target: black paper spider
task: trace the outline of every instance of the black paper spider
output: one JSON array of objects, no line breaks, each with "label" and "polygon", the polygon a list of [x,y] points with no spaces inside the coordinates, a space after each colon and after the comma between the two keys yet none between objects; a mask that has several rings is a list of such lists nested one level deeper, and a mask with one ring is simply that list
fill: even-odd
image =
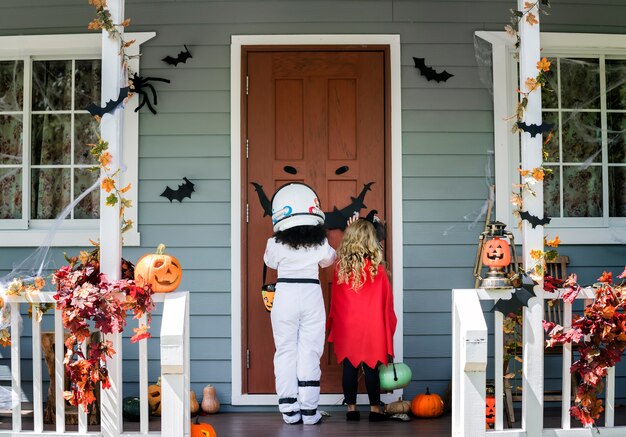
[{"label": "black paper spider", "polygon": [[146,90],[147,89],[151,90],[154,102],[154,105],[157,105],[157,96],[155,88],[147,82],[152,81],[158,81],[168,83],[170,83],[170,80],[156,77],[147,77],[145,78],[140,76],[135,73],[130,80],[131,85],[129,90],[140,95],[140,102],[139,107],[135,108],[135,112],[139,111],[147,102],[149,110],[154,114],[158,113],[156,111],[150,102],[148,94]]}]

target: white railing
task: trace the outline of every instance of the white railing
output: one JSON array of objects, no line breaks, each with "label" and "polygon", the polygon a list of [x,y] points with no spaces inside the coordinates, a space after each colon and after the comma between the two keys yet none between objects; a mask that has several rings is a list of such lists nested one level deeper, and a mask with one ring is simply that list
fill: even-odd
[{"label": "white railing", "polygon": [[[501,298],[510,299],[510,291],[489,291],[482,289],[460,289],[452,291],[452,359],[453,390],[452,395],[452,426],[453,436],[526,437],[540,437],[522,429],[503,429],[503,399],[504,395],[503,378],[504,361],[503,338],[503,314],[494,310],[494,378],[496,409],[495,425],[493,430],[485,430],[485,421],[487,345],[487,331],[484,313],[479,301],[493,301]],[[615,402],[615,371],[611,368],[605,382],[604,423],[597,423],[602,436],[614,437],[626,435],[626,426],[614,426]],[[561,428],[542,429],[541,437],[578,437],[596,435],[596,431],[588,428],[571,428],[571,417],[569,411],[571,404],[570,395],[562,396],[561,407]],[[562,384],[562,393],[571,394],[571,381],[570,368],[572,361],[572,349],[570,344],[564,344],[563,349]],[[522,375],[523,379],[528,380],[533,393],[543,393],[543,375],[534,375],[533,379]],[[563,301],[563,325],[570,328],[572,319],[572,304]],[[581,290],[576,299],[593,299],[596,291],[590,288]],[[524,402],[522,402],[522,415],[526,422],[534,420],[524,410]],[[556,293],[544,293],[544,300],[559,298]],[[528,344],[528,340],[524,339],[524,349]],[[542,337],[536,341],[544,342]]]},{"label": "white railing", "polygon": [[[148,412],[148,355],[147,342],[143,340],[139,342],[139,373],[140,423],[138,432],[120,432],[119,435],[125,437],[142,436],[187,437],[190,432],[190,420],[189,403],[190,399],[189,324],[189,293],[180,291],[165,294],[160,292],[154,295],[155,302],[163,305],[160,339],[162,403],[161,432],[150,432]],[[20,305],[30,303],[55,303],[52,292],[43,292],[26,296],[7,296],[4,303],[11,306],[11,362],[12,396],[12,430],[0,430],[0,436],[12,435],[29,436],[66,436],[64,435],[98,437],[103,435],[101,431],[88,431],[87,415],[82,408],[78,408],[78,431],[67,432],[65,425],[65,401],[63,397],[65,375],[63,362],[64,356],[64,347],[55,347],[54,365],[56,410],[55,415],[55,432],[44,431],[43,418],[43,394],[41,328],[40,323],[32,319],[32,334],[33,432],[23,431],[22,422],[22,389],[19,322]],[[65,341],[61,313],[54,308],[54,345],[63,345]],[[118,418],[122,418],[122,405],[113,405],[113,412]],[[138,320],[138,325],[146,324],[146,316]],[[122,344],[113,346],[122,353]],[[130,318],[126,329],[132,329]],[[121,380],[116,385],[121,388]]]}]

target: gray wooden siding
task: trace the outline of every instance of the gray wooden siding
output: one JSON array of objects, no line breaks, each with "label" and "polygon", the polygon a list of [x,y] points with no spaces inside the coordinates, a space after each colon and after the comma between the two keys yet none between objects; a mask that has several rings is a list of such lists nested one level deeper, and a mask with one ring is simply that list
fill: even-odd
[{"label": "gray wooden siding", "polygon": [[[215,384],[222,404],[230,404],[230,313],[230,283],[230,151],[229,138],[230,38],[231,34],[388,33],[401,35],[404,223],[404,360],[414,369],[413,383],[405,390],[408,398],[428,387],[442,395],[450,378],[450,288],[472,287],[472,266],[480,224],[470,225],[487,196],[486,167],[493,158],[491,97],[480,80],[474,53],[473,32],[477,30],[501,30],[509,20],[509,11],[516,1],[489,0],[459,1],[437,0],[258,0],[254,1],[166,0],[127,0],[126,15],[132,18],[131,31],[157,31],[157,37],[143,46],[142,75],[169,77],[171,85],[156,84],[159,94],[158,116],[141,113],[140,140],[139,228],[143,247],[126,249],[123,254],[131,260],[164,241],[186,268],[181,288],[192,291],[192,384],[197,393],[207,383]],[[0,35],[86,32],[86,25],[92,18],[92,9],[85,0],[0,0]],[[552,14],[541,23],[544,31],[626,33],[626,0],[553,0]],[[578,273],[584,282],[591,282],[606,268],[621,273],[625,252],[624,247],[565,246],[560,251],[571,258],[570,270]],[[179,205],[158,196],[166,184],[177,184],[184,175],[197,183],[195,196]],[[445,83],[428,82],[414,70],[412,56],[425,57],[437,70],[446,69],[456,76]],[[186,43],[195,57],[173,69],[159,61],[164,55],[177,53]],[[125,394],[136,392],[136,354],[128,351]],[[9,269],[12,260],[27,256],[28,250],[4,248],[0,252],[0,269]],[[558,364],[547,369],[548,385],[556,383],[561,369]],[[156,360],[150,362],[150,379],[155,379],[158,372]],[[151,342],[151,359],[159,354]],[[617,370],[621,378],[626,378],[623,365]],[[160,319],[156,316],[153,331],[157,333]],[[62,264],[59,248],[54,258]]]}]

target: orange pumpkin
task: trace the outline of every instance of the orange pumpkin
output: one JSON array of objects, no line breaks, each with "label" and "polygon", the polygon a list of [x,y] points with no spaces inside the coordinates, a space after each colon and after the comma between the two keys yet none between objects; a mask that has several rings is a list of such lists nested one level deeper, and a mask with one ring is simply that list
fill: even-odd
[{"label": "orange pumpkin", "polygon": [[444,411],[444,406],[443,401],[439,395],[430,393],[428,387],[425,394],[419,394],[415,396],[411,403],[411,411],[416,417],[429,418],[438,417],[442,415]]},{"label": "orange pumpkin", "polygon": [[496,237],[486,242],[483,249],[482,261],[485,266],[492,267],[505,267],[509,265],[511,261],[511,252],[509,243],[506,240]]},{"label": "orange pumpkin", "polygon": [[490,396],[489,393],[486,397],[486,424],[487,428],[492,428],[495,423],[495,397],[492,393]]},{"label": "orange pumpkin", "polygon": [[165,254],[165,245],[159,244],[156,254],[147,254],[140,258],[136,265],[134,275],[136,283],[140,286],[146,284],[150,284],[153,292],[171,292],[177,288],[182,278],[182,269],[179,262],[175,257]]},{"label": "orange pumpkin", "polygon": [[216,431],[210,424],[206,423],[199,423],[199,416],[196,416],[195,423],[191,423],[191,432],[190,437],[217,437]]}]

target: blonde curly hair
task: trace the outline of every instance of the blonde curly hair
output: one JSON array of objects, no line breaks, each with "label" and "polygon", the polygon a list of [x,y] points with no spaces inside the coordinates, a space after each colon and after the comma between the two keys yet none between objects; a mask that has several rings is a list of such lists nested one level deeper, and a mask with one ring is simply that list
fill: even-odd
[{"label": "blonde curly hair", "polygon": [[[337,266],[338,284],[345,283],[350,284],[355,291],[359,290],[368,278],[373,281],[378,271],[378,266],[382,263],[383,257],[382,249],[377,238],[374,225],[368,221],[363,219],[359,219],[347,227],[344,233],[343,238],[337,251],[338,257]],[[363,269],[368,258],[371,263],[367,272]]]}]

